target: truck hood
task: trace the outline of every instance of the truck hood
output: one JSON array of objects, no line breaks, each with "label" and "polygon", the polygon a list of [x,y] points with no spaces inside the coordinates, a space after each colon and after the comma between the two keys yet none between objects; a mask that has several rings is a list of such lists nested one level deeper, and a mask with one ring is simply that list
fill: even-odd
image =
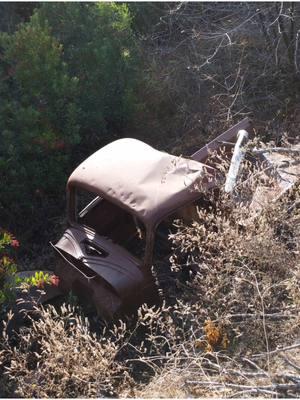
[{"label": "truck hood", "polygon": [[[144,283],[145,277],[141,270],[141,263],[126,250],[120,246],[114,243],[108,238],[98,235],[91,230],[81,226],[71,227],[66,230],[61,238],[55,245],[56,248],[78,260],[93,271],[110,285],[116,292],[122,298],[132,295],[133,291],[141,288],[141,285]],[[90,255],[86,250],[86,243],[90,243],[98,248],[101,251],[99,255]]]}]

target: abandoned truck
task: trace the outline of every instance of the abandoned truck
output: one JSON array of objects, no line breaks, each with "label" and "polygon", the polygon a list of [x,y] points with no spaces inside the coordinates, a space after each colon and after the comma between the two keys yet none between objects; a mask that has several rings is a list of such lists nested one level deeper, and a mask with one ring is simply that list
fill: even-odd
[{"label": "abandoned truck", "polygon": [[152,273],[153,253],[164,236],[167,242],[169,223],[176,218],[186,216],[190,218],[194,202],[201,196],[200,187],[207,189],[214,187],[216,177],[214,167],[201,163],[207,159],[209,151],[224,147],[229,140],[235,140],[238,130],[251,128],[249,120],[245,119],[188,158],[177,157],[157,150],[138,140],[132,139],[122,139],[112,142],[93,154],[79,165],[70,176],[67,185],[67,197],[68,227],[59,241],[53,246],[60,258],[55,271],[60,279],[60,288],[64,291],[71,291],[95,305],[98,313],[106,319],[137,308],[141,303],[155,301],[157,291]]}]

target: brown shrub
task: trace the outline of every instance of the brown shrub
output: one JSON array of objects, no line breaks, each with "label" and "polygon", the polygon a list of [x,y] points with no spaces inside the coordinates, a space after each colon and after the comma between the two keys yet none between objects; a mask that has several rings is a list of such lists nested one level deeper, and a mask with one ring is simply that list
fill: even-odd
[{"label": "brown shrub", "polygon": [[19,343],[15,348],[11,346],[5,335],[0,354],[0,365],[6,365],[4,374],[5,378],[3,392],[14,390],[14,395],[22,397],[94,397],[113,396],[122,384],[126,374],[119,377],[120,367],[114,360],[117,348],[113,342],[104,338],[100,339],[90,332],[87,320],[78,315],[71,306],[63,306],[59,313],[51,306],[46,309],[41,307],[39,320],[32,322],[31,328],[24,328],[18,337]]}]

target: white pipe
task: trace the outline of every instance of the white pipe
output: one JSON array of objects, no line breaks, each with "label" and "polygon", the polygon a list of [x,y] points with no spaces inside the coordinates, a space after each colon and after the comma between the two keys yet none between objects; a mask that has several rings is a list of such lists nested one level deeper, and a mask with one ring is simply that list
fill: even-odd
[{"label": "white pipe", "polygon": [[237,141],[235,145],[234,150],[229,169],[229,171],[226,178],[225,187],[225,192],[228,193],[232,192],[236,183],[236,181],[241,163],[245,155],[245,151],[241,146],[244,141],[247,141],[248,137],[248,132],[244,130],[240,130],[237,134]]}]

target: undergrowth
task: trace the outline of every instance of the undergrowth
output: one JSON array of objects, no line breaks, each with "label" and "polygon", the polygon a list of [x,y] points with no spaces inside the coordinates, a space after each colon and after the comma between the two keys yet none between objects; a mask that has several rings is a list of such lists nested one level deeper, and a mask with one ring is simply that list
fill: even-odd
[{"label": "undergrowth", "polygon": [[[251,206],[251,196],[259,184],[271,189],[275,182],[275,175],[267,176],[254,169],[245,161],[234,193],[229,195],[222,192],[223,180],[218,191],[204,193],[206,207],[198,208],[198,217],[188,226],[180,220],[176,221],[177,231],[170,236],[173,252],[169,263],[157,268],[157,279],[161,286],[164,301],[160,307],[141,306],[135,318],[104,326],[95,334],[87,321],[74,307],[64,305],[59,311],[51,306],[38,308],[39,315],[14,338],[14,346],[5,332],[1,341],[0,359],[2,394],[16,395],[22,397],[147,397],[252,396],[281,397],[300,396],[300,344],[299,340],[300,308],[300,206],[300,185],[296,185],[278,201],[268,203],[262,210]],[[214,162],[221,173],[229,167],[225,157]],[[253,155],[254,144],[249,144],[249,156]]]}]

